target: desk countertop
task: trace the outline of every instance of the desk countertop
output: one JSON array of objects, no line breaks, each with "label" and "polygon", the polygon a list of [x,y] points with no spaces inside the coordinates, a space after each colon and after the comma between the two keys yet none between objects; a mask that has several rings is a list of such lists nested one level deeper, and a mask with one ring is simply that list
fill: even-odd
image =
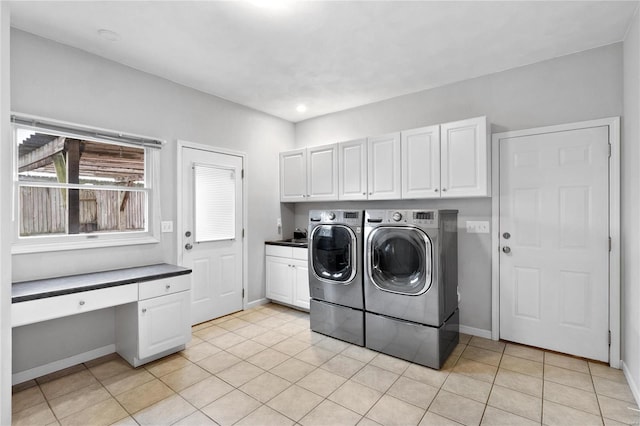
[{"label": "desk countertop", "polygon": [[172,277],[191,273],[191,269],[169,264],[164,263],[151,265],[68,276],[12,283],[12,303],[16,303],[50,297],[92,290]]}]

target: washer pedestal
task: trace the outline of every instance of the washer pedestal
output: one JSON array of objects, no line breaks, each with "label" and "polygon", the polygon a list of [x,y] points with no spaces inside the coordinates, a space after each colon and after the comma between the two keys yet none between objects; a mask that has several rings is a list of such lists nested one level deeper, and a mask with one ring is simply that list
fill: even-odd
[{"label": "washer pedestal", "polygon": [[435,369],[440,369],[459,341],[459,312],[457,308],[452,315],[439,327],[433,327],[366,312],[366,347],[376,351],[400,358]]},{"label": "washer pedestal", "polygon": [[311,299],[310,304],[310,328],[314,331],[323,334],[361,346],[364,346],[364,312],[360,310]]}]

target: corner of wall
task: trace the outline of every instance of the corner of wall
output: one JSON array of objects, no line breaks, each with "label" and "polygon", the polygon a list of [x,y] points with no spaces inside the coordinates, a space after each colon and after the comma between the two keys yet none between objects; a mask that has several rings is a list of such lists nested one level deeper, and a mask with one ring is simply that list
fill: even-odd
[{"label": "corner of wall", "polygon": [[[11,260],[10,243],[12,239],[11,203],[0,203],[0,369],[0,393],[2,397],[0,401],[0,424],[11,424],[11,346],[12,342],[11,323]],[[10,45],[9,41],[10,33],[10,12],[8,2],[0,2],[0,142],[5,146],[11,143],[11,136],[9,119],[10,113]],[[11,174],[11,149],[0,149],[0,199],[10,199],[12,179]]]}]

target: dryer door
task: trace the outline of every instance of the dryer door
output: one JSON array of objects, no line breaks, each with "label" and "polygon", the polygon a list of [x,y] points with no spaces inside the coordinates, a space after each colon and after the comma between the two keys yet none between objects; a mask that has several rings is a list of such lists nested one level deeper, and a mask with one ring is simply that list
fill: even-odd
[{"label": "dryer door", "polygon": [[369,234],[368,243],[367,270],[369,277],[375,286],[381,290],[404,295],[420,295],[424,293],[430,288],[432,281],[432,244],[430,238],[419,228],[395,226],[381,226],[376,228]]},{"label": "dryer door", "polygon": [[319,279],[331,283],[346,284],[350,282],[356,274],[356,237],[352,230],[347,226],[330,224],[332,225],[318,225],[313,229],[310,237],[311,263],[313,273]]}]

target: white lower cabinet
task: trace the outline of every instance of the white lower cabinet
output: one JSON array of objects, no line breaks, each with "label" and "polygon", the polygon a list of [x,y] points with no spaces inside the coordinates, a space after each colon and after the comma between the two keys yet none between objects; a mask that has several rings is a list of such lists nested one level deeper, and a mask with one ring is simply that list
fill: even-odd
[{"label": "white lower cabinet", "polygon": [[308,279],[307,249],[287,246],[266,245],[265,269],[266,285],[266,297],[274,301],[309,310],[310,302]]},{"label": "white lower cabinet", "polygon": [[181,276],[139,283],[139,302],[116,307],[116,348],[118,353],[131,364],[135,367],[179,350],[191,339],[190,314],[190,275]]},{"label": "white lower cabinet", "polygon": [[294,272],[293,285],[293,305],[307,309],[310,309],[310,298],[308,270],[308,265],[306,261],[294,260],[292,263]]}]

